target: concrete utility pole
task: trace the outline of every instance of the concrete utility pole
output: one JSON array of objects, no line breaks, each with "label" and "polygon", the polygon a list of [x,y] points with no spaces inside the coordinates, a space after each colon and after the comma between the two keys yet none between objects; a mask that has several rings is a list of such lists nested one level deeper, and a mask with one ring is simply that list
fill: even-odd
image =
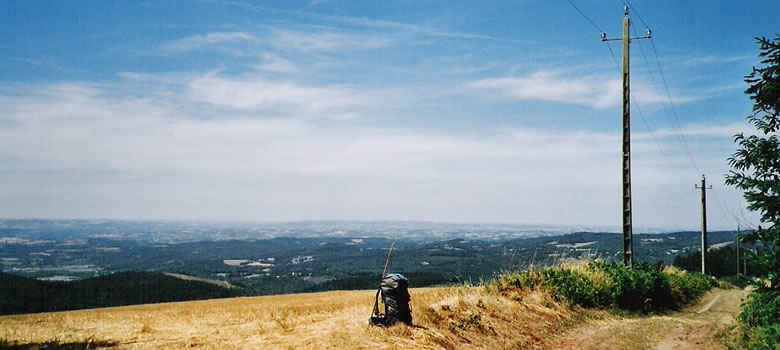
[{"label": "concrete utility pole", "polygon": [[702,274],[706,274],[706,259],[707,243],[706,236],[707,232],[706,209],[706,189],[712,189],[712,186],[706,187],[706,180],[704,175],[702,175],[701,187],[695,185],[695,189],[701,189],[701,223],[702,227],[701,236],[702,251],[701,258],[701,268]]},{"label": "concrete utility pole", "polygon": [[623,34],[621,39],[607,39],[605,33],[601,33],[602,42],[620,40],[622,43],[623,54],[622,59],[622,79],[623,83],[622,106],[622,121],[623,125],[622,132],[622,216],[623,240],[623,264],[628,267],[631,267],[633,263],[632,218],[631,183],[630,152],[630,72],[629,45],[631,40],[640,39],[651,39],[651,32],[647,28],[647,36],[641,37],[630,38],[629,33],[630,23],[630,19],[628,7],[624,6]]}]

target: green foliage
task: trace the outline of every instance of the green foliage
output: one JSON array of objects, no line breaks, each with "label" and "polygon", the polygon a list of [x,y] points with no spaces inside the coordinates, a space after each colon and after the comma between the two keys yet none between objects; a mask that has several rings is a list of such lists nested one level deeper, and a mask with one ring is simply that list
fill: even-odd
[{"label": "green foliage", "polygon": [[521,289],[531,289],[544,288],[550,290],[556,298],[584,307],[604,307],[646,312],[660,311],[667,309],[678,309],[718,284],[715,280],[707,276],[696,273],[670,274],[663,274],[654,266],[643,263],[632,268],[627,268],[619,264],[602,262],[592,262],[583,267],[571,268],[549,268],[537,271],[528,271],[515,274],[506,274],[494,279],[492,289],[504,294],[514,288]]},{"label": "green foliage", "polygon": [[519,275],[523,287],[530,288],[537,286],[544,286],[550,288],[554,291],[556,297],[566,299],[571,303],[580,305],[584,307],[593,307],[602,306],[601,303],[605,298],[605,292],[603,286],[599,286],[595,282],[584,275],[571,270],[564,269],[548,268],[539,271],[535,273],[527,273]]},{"label": "green foliage", "polygon": [[[755,68],[744,80],[750,85],[746,92],[754,102],[752,114],[747,117],[748,121],[756,127],[758,134],[746,136],[742,133],[735,135],[734,139],[740,148],[727,160],[733,169],[726,177],[726,183],[744,191],[744,196],[748,203],[748,209],[761,213],[761,221],[765,224],[748,233],[740,240],[744,242],[755,243],[765,248],[760,253],[752,256],[752,260],[766,271],[773,290],[780,290],[780,254],[777,249],[780,244],[780,141],[777,134],[780,129],[780,50],[780,34],[773,41],[765,38],[756,38],[759,44],[763,67]],[[766,288],[763,284],[759,288]]]},{"label": "green foliage", "polygon": [[780,126],[780,34],[774,40],[756,38],[760,47],[761,67],[755,68],[744,80],[750,85],[745,92],[754,103],[751,115],[746,118],[758,131],[757,135],[746,136],[742,133],[735,135],[734,139],[740,148],[727,160],[733,169],[726,177],[726,183],[744,191],[744,196],[749,205],[748,209],[760,212],[763,225],[745,235],[740,241],[757,244],[757,249],[746,257],[764,272],[769,283],[761,281],[755,285],[759,288],[750,296],[739,317],[744,326],[743,345],[748,348],[767,349],[777,346],[777,340],[780,336],[780,253],[777,248],[780,244],[780,141],[777,134]]},{"label": "green foliage", "polygon": [[759,327],[775,323],[776,325],[780,319],[780,292],[776,291],[770,291],[772,292],[760,293],[753,293],[749,296],[749,300],[745,305],[742,312],[739,317],[745,324],[751,327]]},{"label": "green foliage", "polygon": [[[707,272],[714,277],[719,278],[737,275],[736,250],[730,247],[724,247],[722,248],[708,251],[707,256]],[[696,250],[687,255],[679,255],[675,256],[672,265],[688,271],[701,271],[701,250]],[[752,260],[747,260],[747,269],[751,275],[761,276],[765,274]],[[740,247],[740,261],[747,254],[748,250]],[[744,267],[740,266],[741,271]]]},{"label": "green foliage", "polygon": [[718,282],[713,278],[703,274],[694,272],[685,272],[687,273],[675,274],[663,274],[672,291],[672,302],[679,307],[687,304],[700,296],[705,292],[711,288],[720,286]]},{"label": "green foliage", "polygon": [[754,292],[750,296],[738,318],[744,326],[745,331],[741,340],[744,347],[751,349],[772,349],[774,345],[780,337],[780,291],[766,291],[761,293]]}]

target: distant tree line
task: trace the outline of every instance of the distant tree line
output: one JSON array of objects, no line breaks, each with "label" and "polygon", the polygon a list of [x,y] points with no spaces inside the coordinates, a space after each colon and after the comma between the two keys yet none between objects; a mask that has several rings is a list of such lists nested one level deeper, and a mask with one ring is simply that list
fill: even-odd
[{"label": "distant tree line", "polygon": [[232,297],[240,294],[238,290],[230,289],[204,282],[184,280],[159,273],[149,272],[120,272],[100,277],[68,282],[42,281],[0,272],[0,314],[35,313],[142,304]]},{"label": "distant tree line", "polygon": [[[706,270],[708,275],[718,278],[737,275],[736,249],[729,247],[722,247],[722,248],[711,250],[707,252]],[[674,258],[673,265],[680,268],[688,271],[697,272],[701,272],[701,250],[697,250],[687,255],[679,255]],[[766,273],[751,260],[747,260],[747,266],[743,266],[746,260],[744,258],[750,250],[746,249],[740,248],[740,274],[744,272],[746,267],[748,275],[755,276],[759,276]]]}]

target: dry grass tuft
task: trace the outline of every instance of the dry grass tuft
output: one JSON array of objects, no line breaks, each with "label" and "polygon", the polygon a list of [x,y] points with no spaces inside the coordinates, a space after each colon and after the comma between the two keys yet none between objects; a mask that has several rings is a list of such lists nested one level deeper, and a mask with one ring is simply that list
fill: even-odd
[{"label": "dry grass tuft", "polygon": [[351,291],[244,298],[146,305],[55,313],[0,317],[0,339],[5,340],[4,344],[87,343],[111,344],[123,348],[205,348],[324,349],[329,348],[372,349],[521,349],[546,347],[546,340],[581,321],[583,312],[600,317],[599,312],[574,309],[556,301],[544,291],[514,291],[512,295],[491,293],[485,287],[454,287],[411,289],[414,327],[400,325],[389,328],[366,327],[373,302],[374,291]]},{"label": "dry grass tuft", "polygon": [[606,289],[612,288],[614,283],[612,278],[607,273],[602,270],[594,268],[590,265],[589,266],[590,261],[582,260],[572,262],[564,263],[559,266],[560,269],[569,270],[576,272],[593,282],[595,287],[600,288],[602,287]]},{"label": "dry grass tuft", "polygon": [[666,274],[682,276],[688,273],[684,270],[682,270],[675,266],[671,265],[667,265],[663,267],[662,273]]}]

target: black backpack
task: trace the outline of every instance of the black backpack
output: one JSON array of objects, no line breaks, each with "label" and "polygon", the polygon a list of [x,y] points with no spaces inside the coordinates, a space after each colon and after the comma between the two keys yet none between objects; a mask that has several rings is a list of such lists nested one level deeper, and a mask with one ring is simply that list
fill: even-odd
[{"label": "black backpack", "polygon": [[[409,305],[410,297],[408,290],[408,281],[402,274],[387,274],[382,280],[376,295],[372,316],[369,321],[369,325],[382,326],[391,326],[400,321],[412,326],[412,321],[411,310]],[[381,299],[384,304],[384,314],[379,314],[379,298],[381,294]]]}]

